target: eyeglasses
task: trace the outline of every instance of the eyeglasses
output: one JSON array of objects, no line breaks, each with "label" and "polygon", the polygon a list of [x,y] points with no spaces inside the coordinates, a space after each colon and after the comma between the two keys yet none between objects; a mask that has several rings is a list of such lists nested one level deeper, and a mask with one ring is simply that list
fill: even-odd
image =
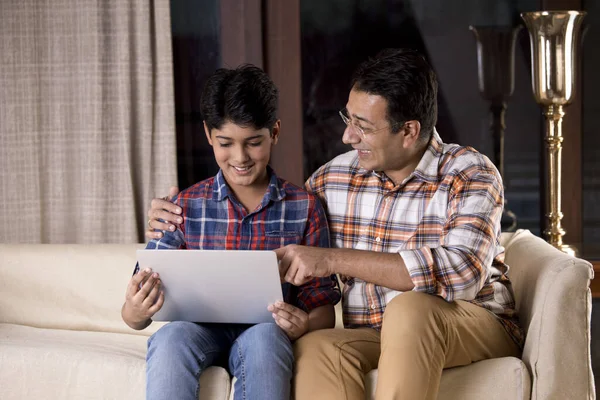
[{"label": "eyeglasses", "polygon": [[392,128],[392,129],[396,126],[399,124],[394,124],[386,127],[374,130],[368,130],[366,133],[363,128],[359,126],[354,122],[351,119],[347,114],[347,109],[339,110],[339,115],[345,124],[353,129],[364,139],[366,139],[374,133],[385,129]]}]

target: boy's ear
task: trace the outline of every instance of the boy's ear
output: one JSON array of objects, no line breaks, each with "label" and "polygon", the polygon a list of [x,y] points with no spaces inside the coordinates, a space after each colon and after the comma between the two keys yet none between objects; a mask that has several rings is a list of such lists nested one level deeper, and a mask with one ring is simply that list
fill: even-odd
[{"label": "boy's ear", "polygon": [[272,145],[276,145],[278,141],[281,127],[281,121],[279,120],[277,120],[274,125],[272,129],[271,135],[272,139]]},{"label": "boy's ear", "polygon": [[205,121],[203,121],[203,123],[205,134],[209,143],[211,146],[213,145],[210,131]]}]

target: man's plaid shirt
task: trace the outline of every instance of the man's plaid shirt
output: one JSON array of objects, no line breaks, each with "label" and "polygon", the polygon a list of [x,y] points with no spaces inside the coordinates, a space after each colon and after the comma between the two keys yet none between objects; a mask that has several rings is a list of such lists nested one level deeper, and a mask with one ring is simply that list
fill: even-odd
[{"label": "man's plaid shirt", "polygon": [[[448,301],[465,300],[486,308],[495,313],[516,342],[522,345],[523,333],[518,324],[514,309],[514,299],[510,283],[507,277],[508,267],[504,262],[504,249],[499,245],[501,215],[503,208],[503,186],[498,171],[488,158],[471,148],[443,143],[435,131],[427,149],[414,172],[397,186],[384,174],[359,168],[357,151],[351,151],[337,157],[317,170],[306,183],[307,189],[318,196],[326,207],[333,247],[399,253],[406,265],[415,286],[413,290],[439,296]],[[386,304],[400,292],[351,277],[345,284],[343,296],[344,323],[346,327],[370,327],[380,330]]]},{"label": "man's plaid shirt", "polygon": [[[173,201],[183,209],[184,222],[176,232],[165,232],[165,236],[160,240],[154,239],[148,243],[146,249],[183,249],[232,250],[273,250],[289,244],[298,244],[310,246],[329,247],[329,234],[327,222],[322,206],[315,196],[277,177],[270,168],[270,182],[266,193],[257,209],[248,213],[235,197],[226,183],[221,170],[215,177],[200,182],[181,192]],[[336,304],[341,297],[335,276],[313,280],[299,288],[286,283],[282,285],[286,302],[296,306],[307,312],[317,307],[328,304]]]}]

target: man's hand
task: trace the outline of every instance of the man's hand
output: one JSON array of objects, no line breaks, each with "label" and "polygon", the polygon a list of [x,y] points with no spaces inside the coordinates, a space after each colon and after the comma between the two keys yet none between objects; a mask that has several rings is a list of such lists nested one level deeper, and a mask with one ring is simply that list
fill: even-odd
[{"label": "man's hand", "polygon": [[277,256],[280,261],[279,266],[280,275],[284,281],[300,286],[317,277],[325,277],[330,276],[333,272],[328,265],[327,256],[331,250],[317,247],[312,247],[297,245],[289,245],[275,250]]},{"label": "man's hand", "polygon": [[[168,200],[180,193],[178,187],[171,187],[169,191],[169,195],[164,198],[156,198],[152,200],[150,209],[147,214],[149,218],[147,226],[148,228],[145,234],[148,239],[158,239],[163,237],[163,232],[156,232],[155,229],[163,231],[167,230],[172,232],[176,230],[176,226],[184,222],[181,215],[182,209]],[[164,223],[158,220],[160,219],[167,221]]]},{"label": "man's hand", "polygon": [[309,318],[307,313],[296,307],[283,302],[277,302],[274,304],[268,306],[268,309],[272,314],[276,324],[287,334],[288,338],[292,341],[296,340],[307,332],[309,328]]},{"label": "man's hand", "polygon": [[134,275],[131,279],[127,287],[125,303],[123,307],[122,314],[124,321],[131,327],[135,329],[143,329],[148,326],[153,315],[160,310],[164,302],[164,293],[161,289],[161,283],[158,273],[154,273],[149,269],[146,268]]}]

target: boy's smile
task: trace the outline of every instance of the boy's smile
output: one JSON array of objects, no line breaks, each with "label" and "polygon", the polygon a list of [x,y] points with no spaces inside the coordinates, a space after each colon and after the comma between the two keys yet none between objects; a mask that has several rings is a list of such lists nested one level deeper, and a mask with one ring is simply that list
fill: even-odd
[{"label": "boy's smile", "polygon": [[252,166],[242,166],[244,167],[233,166],[234,169],[237,174],[243,176],[250,174]]}]

